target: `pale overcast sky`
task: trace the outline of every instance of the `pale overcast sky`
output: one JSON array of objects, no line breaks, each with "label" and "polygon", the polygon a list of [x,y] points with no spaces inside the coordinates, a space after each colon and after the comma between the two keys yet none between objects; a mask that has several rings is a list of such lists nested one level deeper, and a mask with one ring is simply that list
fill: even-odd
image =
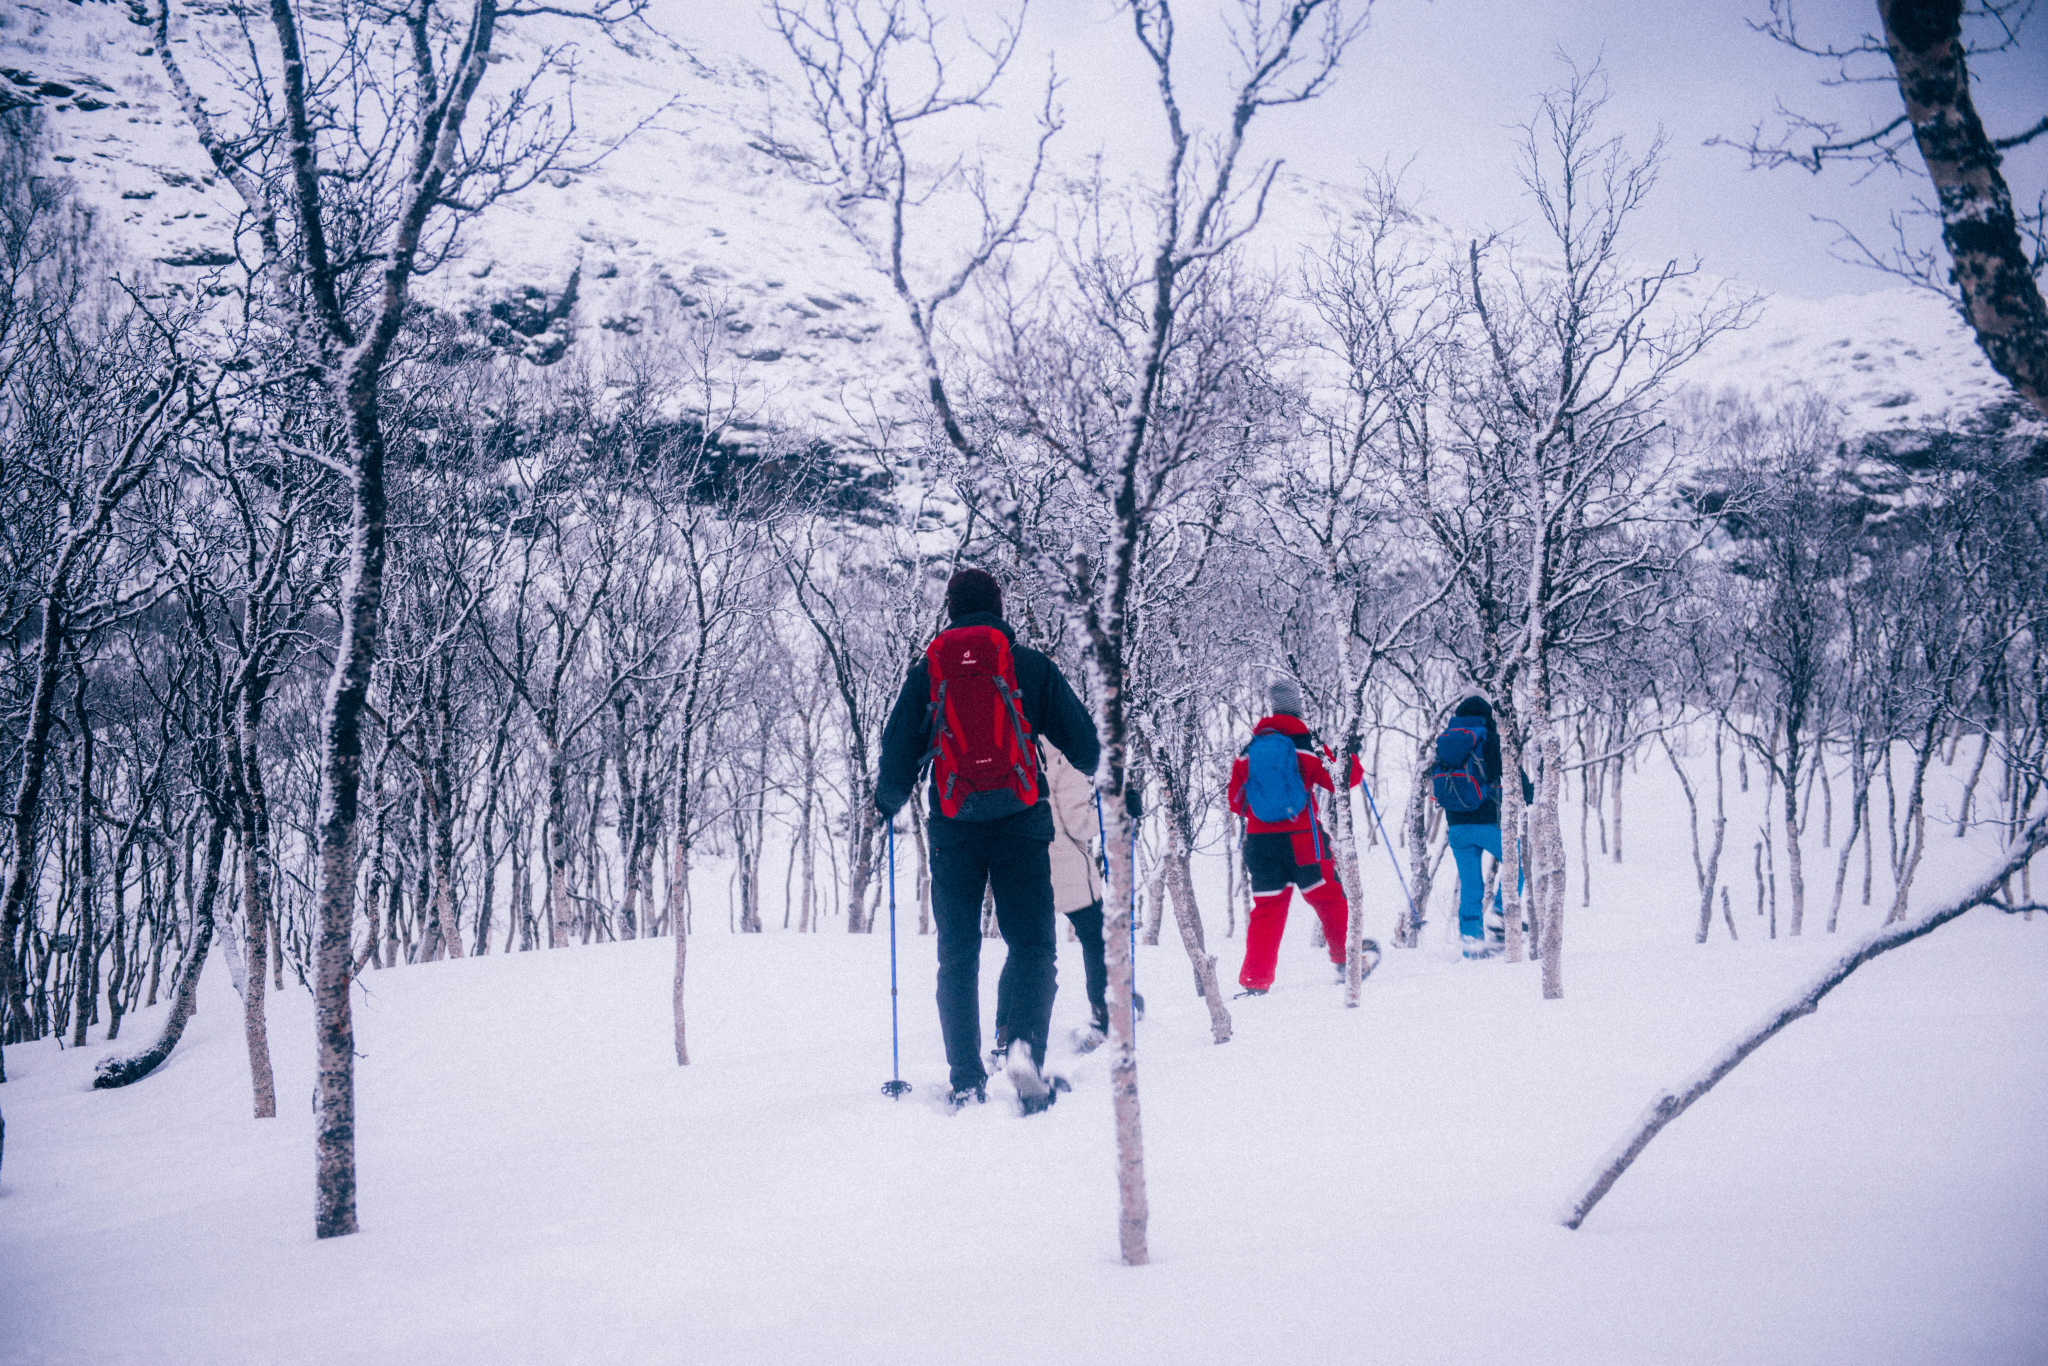
[{"label": "pale overcast sky", "polygon": [[[1900,110],[1895,85],[1823,89],[1829,67],[1776,45],[1744,24],[1767,15],[1765,0],[1382,0],[1330,93],[1309,106],[1263,114],[1253,133],[1255,151],[1286,159],[1289,169],[1329,181],[1355,181],[1361,166],[1411,162],[1406,183],[1435,215],[1457,225],[1510,227],[1529,216],[1513,171],[1513,125],[1529,116],[1538,93],[1564,76],[1560,51],[1583,65],[1599,61],[1610,85],[1607,124],[1641,146],[1661,124],[1668,141],[1666,171],[1638,226],[1633,255],[1702,257],[1705,268],[1763,288],[1811,298],[1890,287],[1886,278],[1830,259],[1835,231],[1813,216],[1841,217],[1875,241],[1887,237],[1886,214],[1905,203],[1909,189],[1885,174],[1859,187],[1849,170],[1751,172],[1740,151],[1703,145],[1710,136],[1742,137],[1778,103],[1861,127],[1859,109],[1888,120]],[[1066,120],[1061,156],[1075,161],[1100,149],[1112,163],[1140,174],[1155,165],[1161,120],[1148,72],[1115,0],[1034,0],[1024,48],[1006,95],[1013,116],[991,124],[992,137],[1021,145],[1029,135],[1030,83],[1042,81],[1048,54],[1059,64]],[[2048,113],[2048,16],[2040,16],[2019,51],[1977,61],[1978,104],[1995,136],[2021,131]],[[1215,1],[1180,6],[1184,99],[1214,127],[1222,121],[1229,61]],[[775,38],[744,4],[672,11],[657,22],[674,38],[738,52],[787,77],[793,69]],[[1809,0],[1797,7],[1803,30],[1814,40],[1846,43],[1875,25],[1875,0]],[[2048,137],[2008,157],[2007,175],[2029,203],[2048,185]],[[988,0],[930,0],[936,13],[984,23],[998,8]]]}]

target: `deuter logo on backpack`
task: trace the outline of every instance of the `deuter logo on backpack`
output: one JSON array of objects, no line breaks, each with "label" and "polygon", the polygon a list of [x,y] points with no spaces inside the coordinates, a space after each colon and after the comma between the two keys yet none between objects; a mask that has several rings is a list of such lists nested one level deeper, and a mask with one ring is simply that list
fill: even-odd
[{"label": "deuter logo on backpack", "polygon": [[1482,717],[1455,717],[1436,741],[1436,763],[1431,782],[1433,797],[1445,811],[1463,814],[1479,810],[1494,796],[1493,787],[1486,781],[1484,751],[1486,723]]},{"label": "deuter logo on backpack", "polygon": [[1291,737],[1276,731],[1266,731],[1254,736],[1245,750],[1247,765],[1244,795],[1254,817],[1267,824],[1286,824],[1295,820],[1309,804],[1309,793],[1301,775],[1296,746]]},{"label": "deuter logo on backpack", "polygon": [[1024,715],[1008,637],[994,626],[957,627],[940,633],[925,650],[930,686],[931,776],[942,817],[977,822],[996,820],[1028,809],[1039,801],[1036,754],[1030,727]]}]

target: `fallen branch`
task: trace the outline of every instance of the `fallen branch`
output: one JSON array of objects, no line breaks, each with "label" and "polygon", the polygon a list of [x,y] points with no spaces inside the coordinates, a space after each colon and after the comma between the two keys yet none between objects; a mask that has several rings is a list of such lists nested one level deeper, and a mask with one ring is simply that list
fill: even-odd
[{"label": "fallen branch", "polygon": [[1932,911],[1874,932],[1849,950],[1786,1002],[1771,1011],[1682,1086],[1659,1095],[1645,1110],[1629,1133],[1600,1161],[1581,1193],[1562,1210],[1559,1222],[1575,1230],[1660,1131],[1690,1107],[1767,1040],[1796,1019],[1814,1012],[1822,999],[1854,971],[1877,956],[1920,937],[1979,905],[1999,903],[2004,881],[2028,863],[2048,842],[2048,811],[2034,817],[2021,839],[2009,848],[2000,866],[1959,899]]}]

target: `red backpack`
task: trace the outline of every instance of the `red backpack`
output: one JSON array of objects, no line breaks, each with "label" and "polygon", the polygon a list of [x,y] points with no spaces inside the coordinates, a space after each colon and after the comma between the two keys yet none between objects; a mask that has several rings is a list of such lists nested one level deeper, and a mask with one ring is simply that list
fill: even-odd
[{"label": "red backpack", "polygon": [[993,626],[979,625],[943,630],[925,651],[929,677],[932,778],[941,814],[947,818],[978,822],[995,820],[1028,809],[1039,801],[1035,746],[1024,714],[1009,641],[1003,632]]}]

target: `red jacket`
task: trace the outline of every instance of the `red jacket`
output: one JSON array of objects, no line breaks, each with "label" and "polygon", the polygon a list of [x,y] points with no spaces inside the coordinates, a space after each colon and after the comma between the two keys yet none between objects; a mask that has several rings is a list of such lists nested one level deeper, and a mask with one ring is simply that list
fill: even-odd
[{"label": "red jacket", "polygon": [[[1334,787],[1326,761],[1336,758],[1327,746],[1317,747],[1306,723],[1291,715],[1281,713],[1265,717],[1254,726],[1253,737],[1271,731],[1289,736],[1296,743],[1298,764],[1310,802],[1291,822],[1275,823],[1262,821],[1253,814],[1245,800],[1243,791],[1247,778],[1248,760],[1242,751],[1234,761],[1229,782],[1228,799],[1230,811],[1247,819],[1247,833],[1310,833],[1318,816],[1316,787],[1334,793]],[[1362,766],[1357,757],[1353,755],[1346,787],[1357,787],[1362,780]]]}]

